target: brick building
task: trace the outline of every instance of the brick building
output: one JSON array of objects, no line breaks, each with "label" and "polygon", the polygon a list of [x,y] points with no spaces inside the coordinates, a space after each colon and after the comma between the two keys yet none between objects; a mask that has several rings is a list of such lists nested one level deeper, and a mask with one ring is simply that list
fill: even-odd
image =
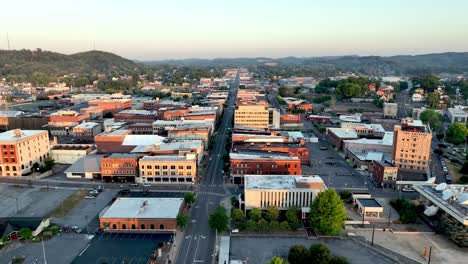
[{"label": "brick building", "polygon": [[268,106],[258,103],[260,104],[241,104],[237,106],[234,115],[234,126],[247,127],[260,128],[267,129],[269,126],[269,113]]},{"label": "brick building", "polygon": [[127,109],[131,109],[132,105],[132,100],[130,99],[121,99],[105,98],[101,98],[99,99],[93,100],[88,102],[89,107],[90,106],[95,106],[100,108],[105,112],[109,112],[116,113]]},{"label": "brick building", "polygon": [[102,132],[101,129],[102,129],[100,124],[99,123],[91,122],[85,122],[87,123],[82,123],[74,127],[73,128],[73,136],[80,139],[93,139],[94,137]]},{"label": "brick building", "polygon": [[151,123],[158,119],[157,113],[156,111],[138,110],[124,110],[114,114],[114,121],[116,122],[137,123]]},{"label": "brick building", "polygon": [[399,168],[399,170],[413,172],[429,173],[431,146],[432,134],[428,127],[419,120],[414,120],[410,118],[405,118],[400,125],[394,127],[394,147],[392,153],[392,157],[395,166]]},{"label": "brick building", "polygon": [[355,130],[351,129],[335,128],[327,128],[326,132],[328,140],[331,144],[339,149],[343,148],[344,143],[342,143],[346,140],[358,139],[359,138]]},{"label": "brick building", "polygon": [[49,120],[48,126],[52,135],[56,136],[60,136],[71,135],[73,130],[72,128],[83,122],[90,117],[88,114],[81,114],[77,112],[68,110],[61,110],[57,112],[50,115]]},{"label": "brick building", "polygon": [[203,127],[196,128],[192,127],[184,128],[185,127],[181,127],[177,128],[172,128],[168,130],[167,131],[167,136],[169,139],[182,140],[202,140],[204,143],[205,147],[208,147],[211,131],[209,128]]},{"label": "brick building", "polygon": [[297,157],[293,157],[286,155],[282,155],[270,153],[266,154],[242,153],[238,153],[230,152],[230,174],[234,184],[243,184],[244,179],[244,175],[248,174],[257,175],[301,175],[301,160]]},{"label": "brick building", "polygon": [[103,157],[100,161],[101,167],[101,171],[102,179],[107,182],[135,182],[138,172],[138,160],[139,154],[118,153],[114,153]]},{"label": "brick building", "polygon": [[97,106],[90,106],[92,107],[82,108],[80,109],[80,113],[85,115],[87,114],[89,115],[89,119],[94,120],[99,120],[103,118],[103,109]]},{"label": "brick building", "polygon": [[97,147],[97,151],[100,153],[111,153],[126,152],[130,152],[135,146],[121,146],[126,136],[127,135],[132,134],[130,130],[123,129],[121,130],[116,130],[102,133],[94,137],[95,143]]},{"label": "brick building", "polygon": [[374,161],[372,164],[373,169],[372,170],[372,175],[374,179],[375,182],[379,185],[385,188],[395,188],[396,186],[396,182],[398,178],[398,167],[394,166],[391,162],[385,161]]},{"label": "brick building", "polygon": [[303,144],[293,143],[274,143],[276,142],[271,143],[253,142],[238,142],[233,144],[232,151],[235,152],[242,151],[261,151],[267,154],[270,152],[278,153],[287,154],[293,157],[298,157],[301,161],[302,164],[310,164],[309,155],[309,150],[307,146]]},{"label": "brick building", "polygon": [[114,201],[112,205],[104,210],[100,215],[99,220],[99,224],[101,229],[107,232],[137,232],[160,233],[168,232],[173,233],[177,228],[177,215],[183,211],[183,198],[133,198],[121,197]]},{"label": "brick building", "polygon": [[132,134],[141,135],[148,135],[153,134],[153,127],[151,123],[133,123],[135,124],[130,124],[126,127],[131,131]]},{"label": "brick building", "polygon": [[15,129],[0,133],[0,176],[21,176],[34,170],[36,166],[38,167],[43,164],[44,159],[49,156],[49,147],[50,149],[48,132],[41,130],[25,130]]}]

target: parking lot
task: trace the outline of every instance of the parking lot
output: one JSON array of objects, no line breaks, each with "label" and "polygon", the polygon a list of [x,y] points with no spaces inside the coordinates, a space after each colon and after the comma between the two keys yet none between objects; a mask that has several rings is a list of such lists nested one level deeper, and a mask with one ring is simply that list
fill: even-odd
[{"label": "parking lot", "polygon": [[0,217],[8,217],[12,216],[21,217],[45,217],[60,204],[60,202],[76,191],[75,190],[69,189],[57,189],[53,188],[29,187],[25,186],[17,187],[10,185],[2,184],[0,187]]},{"label": "parking lot", "polygon": [[102,233],[102,234],[95,236],[89,245],[76,257],[72,263],[85,263],[89,264],[93,263],[100,264],[105,263],[109,264],[136,263],[146,264],[150,256],[156,248],[157,250],[158,244],[166,242],[170,240],[172,235],[168,234],[155,234],[133,233]]},{"label": "parking lot", "polygon": [[327,239],[323,240],[319,239],[310,240],[305,238],[277,237],[231,237],[230,252],[230,260],[239,260],[246,261],[249,263],[266,263],[274,256],[286,258],[290,247],[299,244],[308,247],[315,243],[323,243],[327,245],[331,253],[335,255],[344,256],[348,259],[350,263],[361,264],[372,264],[377,262],[380,264],[386,264],[395,263],[394,261],[369,248],[362,246],[356,242],[346,239]]}]

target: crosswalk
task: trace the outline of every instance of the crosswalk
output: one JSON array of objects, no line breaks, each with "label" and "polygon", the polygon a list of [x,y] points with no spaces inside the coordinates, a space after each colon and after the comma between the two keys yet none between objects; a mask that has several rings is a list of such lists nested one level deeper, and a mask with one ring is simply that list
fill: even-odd
[{"label": "crosswalk", "polygon": [[213,192],[203,191],[199,191],[195,193],[198,193],[196,194],[212,195],[220,197],[229,197],[232,196],[223,192]]}]

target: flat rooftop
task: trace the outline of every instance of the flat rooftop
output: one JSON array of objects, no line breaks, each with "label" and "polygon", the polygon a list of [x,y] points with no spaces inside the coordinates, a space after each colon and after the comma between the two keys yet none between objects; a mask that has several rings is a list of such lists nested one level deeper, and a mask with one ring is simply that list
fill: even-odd
[{"label": "flat rooftop", "polygon": [[382,205],[377,201],[373,198],[358,198],[357,201],[359,203],[364,207],[382,207]]},{"label": "flat rooftop", "polygon": [[280,154],[256,152],[236,152],[238,153],[231,152],[229,155],[231,159],[268,159],[289,160],[297,160],[300,158],[296,157],[292,157],[288,155]]},{"label": "flat rooftop", "polygon": [[139,160],[142,161],[179,161],[194,160],[195,158],[195,156],[191,157],[175,155],[157,155],[155,156],[145,156]]},{"label": "flat rooftop", "polygon": [[358,138],[357,132],[353,129],[339,128],[328,128],[329,132],[330,131],[338,137],[341,138]]},{"label": "flat rooftop", "polygon": [[117,113],[119,114],[123,114],[140,115],[148,116],[152,115],[156,115],[157,113],[156,111],[140,110],[136,110],[132,109],[130,110],[124,110]]},{"label": "flat rooftop", "polygon": [[50,149],[55,150],[85,150],[93,147],[93,145],[88,145],[76,144],[78,145],[72,144],[58,144],[60,145],[55,145]]},{"label": "flat rooftop", "polygon": [[155,135],[135,135],[129,134],[127,135],[126,135],[122,145],[126,146],[131,145],[129,146],[148,145],[152,145],[157,143],[161,143],[166,140],[166,138],[161,136]]},{"label": "flat rooftop", "polygon": [[134,158],[138,157],[138,154],[132,153],[113,153],[109,155],[104,158]]},{"label": "flat rooftop", "polygon": [[28,138],[32,136],[36,136],[37,135],[46,132],[44,133],[48,132],[44,130],[23,130],[17,129],[19,130],[11,130],[1,133],[0,134],[0,142],[17,142]]},{"label": "flat rooftop", "polygon": [[181,206],[183,202],[183,198],[129,198],[125,197],[123,198],[119,198],[102,214],[100,218],[121,218],[152,219],[156,218],[163,219],[175,219],[179,212]]},{"label": "flat rooftop", "polygon": [[106,155],[104,154],[91,154],[81,158],[74,163],[63,172],[68,173],[86,173],[84,172],[93,173],[101,173],[100,160]]},{"label": "flat rooftop", "polygon": [[345,145],[347,142],[363,144],[366,145],[366,144],[371,145],[376,145],[393,146],[394,132],[385,132],[384,137],[381,139],[370,139],[364,138],[349,140],[345,140]]},{"label": "flat rooftop", "polygon": [[98,123],[92,122],[84,122],[86,123],[82,123],[74,127],[74,128],[85,129],[91,129],[99,125]]},{"label": "flat rooftop", "polygon": [[180,150],[197,149],[202,147],[203,143],[202,144],[202,140],[193,140],[187,141],[189,140],[185,141],[179,141],[164,143],[157,145],[139,145],[134,148],[131,152],[134,153],[143,153],[155,151],[159,151]]},{"label": "flat rooftop", "polygon": [[325,187],[323,180],[318,176],[308,176],[286,175],[245,175],[244,180],[245,185],[245,189],[257,189],[261,190],[276,189],[283,189],[287,190],[292,189],[314,189],[312,188],[303,188],[297,187],[305,184],[317,183],[321,184]]}]

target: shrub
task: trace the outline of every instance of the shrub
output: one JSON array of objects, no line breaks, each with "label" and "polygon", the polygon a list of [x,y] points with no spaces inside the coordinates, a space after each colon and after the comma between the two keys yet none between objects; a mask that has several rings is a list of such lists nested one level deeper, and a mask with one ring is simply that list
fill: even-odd
[{"label": "shrub", "polygon": [[42,235],[45,239],[49,239],[53,237],[53,233],[50,231],[44,231],[42,234]]},{"label": "shrub", "polygon": [[250,219],[256,222],[260,220],[262,217],[262,211],[258,208],[253,208],[249,213],[249,215]]},{"label": "shrub", "polygon": [[283,230],[289,230],[290,228],[289,223],[286,221],[282,221],[280,224],[280,229]]},{"label": "shrub", "polygon": [[28,239],[32,238],[32,231],[28,228],[21,228],[19,231],[20,237],[27,240]]},{"label": "shrub", "polygon": [[352,202],[352,194],[348,191],[341,191],[339,194],[341,199],[342,199],[344,203],[349,204],[353,203]]},{"label": "shrub", "polygon": [[414,205],[403,199],[398,199],[390,202],[391,206],[395,208],[400,215],[400,219],[401,223],[407,224],[409,223],[413,223],[417,220],[416,208]]}]

